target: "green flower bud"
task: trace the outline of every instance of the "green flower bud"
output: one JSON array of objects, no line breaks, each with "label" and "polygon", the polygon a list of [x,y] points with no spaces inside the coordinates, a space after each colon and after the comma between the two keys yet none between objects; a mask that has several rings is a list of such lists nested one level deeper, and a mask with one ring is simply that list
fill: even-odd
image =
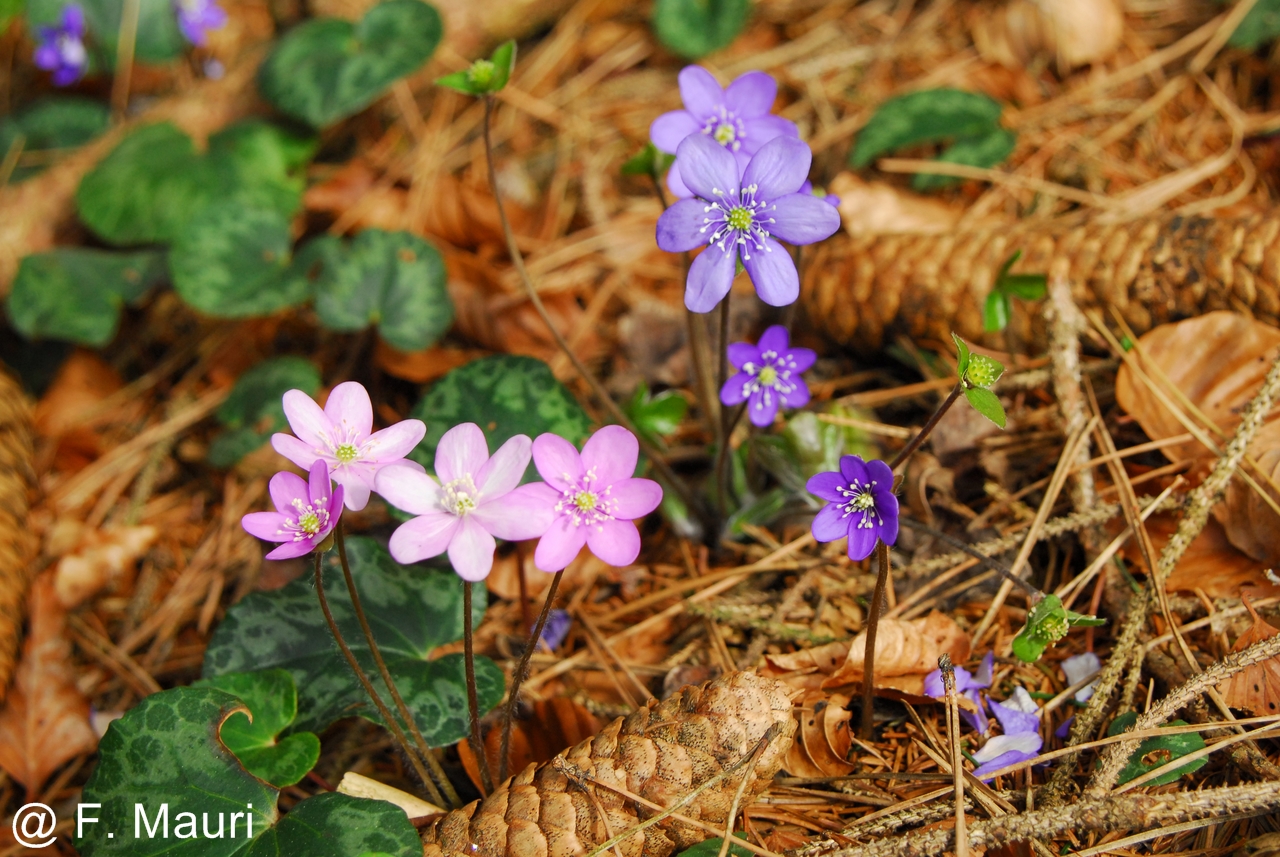
[{"label": "green flower bud", "polygon": [[965,380],[974,387],[989,388],[1002,376],[1004,369],[1003,364],[987,356],[975,353],[971,354],[965,374]]},{"label": "green flower bud", "polygon": [[496,67],[492,61],[487,59],[477,59],[470,67],[467,72],[467,80],[476,91],[487,91],[492,83],[495,75]]}]

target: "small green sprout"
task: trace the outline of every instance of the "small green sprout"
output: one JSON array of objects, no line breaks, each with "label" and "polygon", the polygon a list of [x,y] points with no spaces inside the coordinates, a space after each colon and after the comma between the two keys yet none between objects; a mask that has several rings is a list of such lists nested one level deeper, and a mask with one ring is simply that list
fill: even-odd
[{"label": "small green sprout", "polygon": [[1016,297],[1023,300],[1039,300],[1045,296],[1047,289],[1047,277],[1043,274],[1009,274],[1011,268],[1021,256],[1021,249],[1013,253],[1003,264],[992,289],[986,299],[983,312],[984,328],[988,332],[996,332],[1004,329],[1009,322],[1012,312],[1012,298]]},{"label": "small green sprout", "polygon": [[967,401],[981,414],[989,419],[1002,429],[1006,427],[1007,421],[1004,410],[997,396],[989,388],[1003,375],[1004,367],[1000,362],[981,354],[974,354],[963,340],[953,333],[952,337],[957,346],[958,358],[958,372],[963,393]]},{"label": "small green sprout", "polygon": [[514,67],[516,52],[515,41],[510,40],[497,47],[488,59],[478,59],[466,70],[453,73],[437,79],[437,84],[474,96],[483,96],[498,92],[506,86]]}]

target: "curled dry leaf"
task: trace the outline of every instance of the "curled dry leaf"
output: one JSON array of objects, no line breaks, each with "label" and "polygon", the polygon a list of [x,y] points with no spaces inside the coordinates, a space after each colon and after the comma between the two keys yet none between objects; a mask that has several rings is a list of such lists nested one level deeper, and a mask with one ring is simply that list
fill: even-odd
[{"label": "curled dry leaf", "polygon": [[[923,698],[923,676],[936,669],[939,655],[947,653],[954,663],[965,663],[971,650],[969,637],[952,618],[935,609],[924,617],[908,620],[885,618],[879,622],[875,652],[875,686],[877,690],[886,690]],[[845,663],[824,682],[824,687],[837,687],[862,682],[867,633],[863,632],[852,640]]]},{"label": "curled dry leaf", "polygon": [[1079,66],[1103,61],[1115,53],[1121,42],[1124,30],[1123,12],[1119,0],[1012,0],[1001,8],[974,7],[971,26],[975,43],[984,59],[1012,68],[1025,68],[1038,57],[1052,58],[1060,71],[1065,72]]},{"label": "curled dry leaf", "polygon": [[789,686],[799,690],[811,690],[820,688],[827,678],[837,671],[847,659],[850,647],[850,641],[837,641],[790,653],[766,655],[765,663],[760,670],[761,674],[781,680]]},{"label": "curled dry leaf", "polygon": [[829,695],[817,690],[808,692],[794,710],[797,726],[796,737],[784,760],[784,768],[794,776],[815,778],[841,776],[851,773],[856,767],[849,759],[854,745],[850,725],[851,714],[847,707],[850,697],[839,694]]},{"label": "curled dry leaf", "polygon": [[[507,768],[508,772],[519,772],[529,765],[546,762],[564,750],[596,734],[600,728],[600,722],[586,708],[571,699],[561,697],[547,700],[538,700],[527,706],[522,705],[512,729]],[[499,768],[500,747],[502,730],[500,724],[489,730],[484,740],[486,757],[491,771],[496,774]],[[477,789],[481,789],[481,781],[476,757],[467,741],[461,741],[457,746],[460,758],[468,776]]]},{"label": "curled dry leaf", "polygon": [[152,546],[159,534],[154,526],[144,525],[92,531],[86,534],[77,550],[59,560],[54,575],[54,589],[59,602],[67,609],[75,608],[105,588],[119,585],[126,575],[132,575],[135,563]]},{"label": "curled dry leaf", "polygon": [[446,810],[406,792],[357,773],[348,771],[344,775],[336,789],[338,793],[360,798],[386,801],[402,809],[411,820],[444,814]]},{"label": "curled dry leaf", "polygon": [[848,172],[842,172],[833,179],[828,188],[829,192],[839,197],[840,203],[838,207],[845,230],[852,236],[876,234],[903,233],[937,234],[952,231],[964,213],[962,209],[925,196],[909,192],[884,182],[867,182]]},{"label": "curled dry leaf", "polygon": [[30,632],[24,644],[22,658],[15,673],[15,682],[4,709],[0,713],[0,765],[12,778],[25,786],[29,794],[37,794],[51,773],[72,758],[96,750],[98,737],[90,723],[90,704],[76,686],[76,670],[71,658],[71,648],[64,636],[66,612],[55,595],[52,575],[44,573],[32,585],[30,604]]},{"label": "curled dry leaf", "polygon": [[[1255,664],[1235,674],[1218,686],[1218,691],[1229,706],[1257,716],[1280,714],[1280,655]],[[1269,624],[1258,615],[1246,595],[1242,600],[1253,621],[1251,627],[1240,636],[1232,648],[1232,652],[1239,652],[1254,644],[1280,634],[1279,630]]]},{"label": "curled dry leaf", "polygon": [[394,377],[418,384],[426,384],[439,378],[456,368],[484,356],[485,352],[479,350],[437,345],[422,350],[409,352],[398,350],[379,339],[374,349],[374,360],[379,369]]}]

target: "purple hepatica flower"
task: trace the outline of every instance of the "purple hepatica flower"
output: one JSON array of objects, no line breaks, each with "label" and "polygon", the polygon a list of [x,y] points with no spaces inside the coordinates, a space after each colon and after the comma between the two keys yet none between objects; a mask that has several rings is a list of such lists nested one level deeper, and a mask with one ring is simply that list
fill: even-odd
[{"label": "purple hepatica flower", "polygon": [[277,511],[249,513],[242,518],[242,526],[249,533],[263,540],[283,543],[265,556],[272,560],[294,558],[310,553],[325,540],[336,525],[342,510],[344,488],[332,488],[327,465],[323,460],[316,460],[311,466],[308,482],[292,472],[278,472],[269,482],[269,492]]},{"label": "purple hepatica flower", "polygon": [[1043,743],[1039,730],[1040,724],[1037,705],[1024,688],[1015,688],[1014,696],[1002,703],[991,700],[991,708],[1000,724],[1004,734],[991,738],[973,757],[980,766],[972,773],[980,779],[991,780],[990,773],[1004,767],[1026,761],[1037,756]]},{"label": "purple hepatica flower", "polygon": [[871,554],[879,540],[893,546],[898,532],[899,503],[893,492],[893,475],[888,465],[880,460],[863,461],[860,456],[846,455],[841,458],[839,471],[818,473],[807,481],[807,490],[827,503],[814,519],[812,526],[813,537],[820,542],[829,542],[848,536],[848,558],[861,561]]},{"label": "purple hepatica flower", "polygon": [[[975,730],[980,734],[984,734],[988,728],[988,720],[985,713],[983,700],[980,691],[989,688],[993,682],[994,652],[990,651],[984,658],[977,673],[973,674],[961,667],[954,668],[956,688],[957,693],[963,695],[977,707],[976,713],[961,708],[961,713]],[[932,698],[945,699],[946,694],[941,672],[939,668],[928,674],[924,681],[924,693]]]},{"label": "purple hepatica flower", "polygon": [[816,353],[810,349],[789,347],[789,334],[784,326],[776,325],[765,330],[757,345],[738,343],[727,346],[728,361],[739,371],[725,382],[720,394],[721,402],[728,407],[749,401],[748,414],[752,423],[762,427],[772,423],[780,406],[796,408],[807,404],[810,398],[809,390],[800,375],[816,362]]},{"label": "purple hepatica flower", "polygon": [[355,512],[366,507],[378,470],[391,464],[402,465],[421,470],[421,466],[403,457],[425,436],[425,425],[417,419],[404,420],[378,432],[373,432],[373,413],[369,396],[363,386],[355,382],[344,382],[333,388],[323,410],[301,390],[291,390],[283,396],[283,408],[296,437],[281,433],[273,434],[272,444],[276,451],[300,467],[309,468],[315,460],[324,460],[329,466],[333,479],[345,488],[347,507]]},{"label": "purple hepatica flower", "polygon": [[[1079,655],[1068,657],[1061,662],[1068,686],[1074,685],[1098,674],[1101,670],[1100,659],[1093,652],[1087,652]],[[1074,693],[1074,699],[1078,702],[1087,702],[1092,696],[1096,685],[1096,681]]]},{"label": "purple hepatica flower", "polygon": [[221,28],[228,21],[227,13],[213,0],[174,0],[174,5],[180,30],[185,38],[194,45],[206,46],[208,31]]},{"label": "purple hepatica flower", "polygon": [[833,194],[822,192],[816,192],[811,182],[807,181],[800,187],[799,193],[807,193],[835,208],[838,208],[840,204],[840,198]]},{"label": "purple hepatica flower", "polygon": [[586,544],[598,558],[614,566],[624,566],[634,562],[640,550],[640,536],[634,521],[652,512],[662,500],[662,489],[653,479],[633,478],[638,458],[638,441],[630,431],[620,426],[605,426],[588,439],[580,454],[570,442],[552,433],[542,434],[533,444],[533,460],[545,482],[528,486],[554,514],[554,519],[542,536],[535,553],[535,566],[544,571],[552,572],[564,569]]},{"label": "purple hepatica flower", "polygon": [[34,53],[34,62],[39,68],[52,72],[52,81],[57,86],[68,86],[81,78],[87,69],[88,55],[84,42],[85,26],[83,10],[79,4],[71,3],[64,7],[60,24],[55,27],[43,26],[38,29],[40,42]]},{"label": "purple hepatica flower", "polygon": [[[779,136],[798,138],[800,133],[793,122],[770,114],[777,91],[776,81],[769,75],[758,71],[748,72],[735,79],[726,90],[722,88],[709,71],[691,64],[681,71],[678,78],[681,95],[686,109],[666,113],[658,117],[651,125],[651,140],[656,148],[666,153],[677,153],[680,143],[690,135],[701,133],[717,143],[733,155],[740,175],[750,159],[763,144]],[[669,169],[667,183],[675,197],[686,198],[695,195],[682,177],[681,161],[678,157]]]},{"label": "purple hepatica flower", "polygon": [[790,255],[775,238],[799,245],[815,243],[833,235],[840,227],[839,211],[809,194],[799,193],[813,158],[807,144],[788,137],[778,137],[765,144],[751,159],[741,177],[732,155],[703,134],[694,134],[679,144],[682,175],[697,196],[676,202],[659,217],[656,233],[658,247],[669,252],[685,252],[707,244],[691,265],[686,286],[685,304],[693,312],[710,312],[730,290],[739,256],[763,302],[777,307],[793,303],[799,295],[799,276]]},{"label": "purple hepatica flower", "polygon": [[566,637],[571,626],[571,618],[568,611],[560,609],[552,609],[549,613],[540,637],[540,643],[545,646],[549,651],[553,651],[561,645]]},{"label": "purple hepatica flower", "polygon": [[406,565],[447,552],[455,572],[466,581],[480,581],[489,575],[496,546],[495,537],[511,540],[532,539],[545,533],[553,517],[548,505],[535,492],[535,485],[518,486],[530,459],[531,440],[523,434],[510,439],[490,458],[484,433],[475,423],[465,423],[448,430],[440,440],[435,457],[435,469],[440,482],[405,462],[384,467],[376,475],[376,491],[395,507],[418,516],[394,530],[388,546],[396,561]]}]

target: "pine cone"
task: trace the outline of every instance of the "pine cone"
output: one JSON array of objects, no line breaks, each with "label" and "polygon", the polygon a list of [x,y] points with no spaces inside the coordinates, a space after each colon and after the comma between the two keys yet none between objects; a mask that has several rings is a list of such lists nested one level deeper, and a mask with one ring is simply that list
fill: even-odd
[{"label": "pine cone", "polygon": [[[732,774],[698,795],[680,814],[714,824],[724,824],[743,774],[750,777],[743,803],[764,790],[782,763],[795,729],[789,694],[782,682],[739,671],[682,692],[614,721],[599,734],[560,754],[567,766],[581,773],[581,781],[572,780],[552,762],[529,766],[500,786],[491,796],[450,813],[424,832],[424,857],[568,857],[588,850],[655,814],[608,787],[614,784],[666,808],[707,780],[751,754],[770,727],[777,723],[776,737],[764,748],[754,767]],[[709,835],[699,828],[667,818],[617,844],[621,857],[665,857],[704,840]]]},{"label": "pine cone", "polygon": [[6,699],[8,685],[13,672],[20,641],[28,587],[27,567],[36,547],[27,519],[30,495],[35,482],[32,460],[34,455],[30,405],[19,384],[0,367],[0,704]]}]

